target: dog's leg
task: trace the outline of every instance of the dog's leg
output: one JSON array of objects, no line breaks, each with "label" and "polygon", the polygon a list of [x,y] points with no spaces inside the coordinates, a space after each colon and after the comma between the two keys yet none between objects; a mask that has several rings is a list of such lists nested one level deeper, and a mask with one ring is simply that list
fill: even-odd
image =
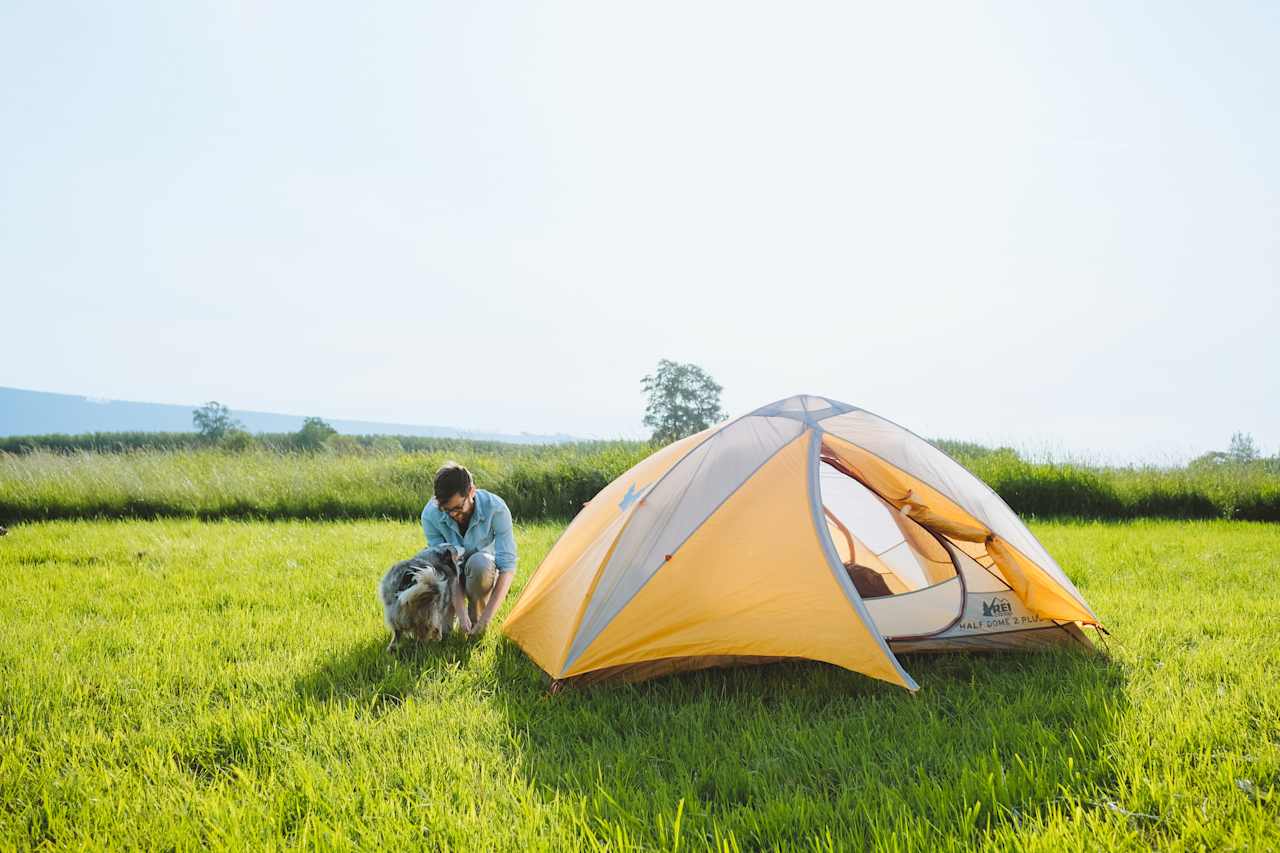
[{"label": "dog's leg", "polygon": [[393,628],[391,640],[386,648],[386,653],[395,653],[399,639],[399,631]]}]

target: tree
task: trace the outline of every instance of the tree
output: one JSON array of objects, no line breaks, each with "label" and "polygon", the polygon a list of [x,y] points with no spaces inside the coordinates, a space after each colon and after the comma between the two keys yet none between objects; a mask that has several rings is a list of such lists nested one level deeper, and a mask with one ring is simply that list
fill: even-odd
[{"label": "tree", "polygon": [[359,441],[355,436],[338,434],[334,433],[324,440],[324,448],[330,452],[341,455],[357,455],[363,453],[364,449]]},{"label": "tree", "polygon": [[337,431],[322,419],[318,417],[307,417],[304,421],[302,428],[294,436],[294,443],[299,449],[313,451],[321,449],[329,437],[337,434]]},{"label": "tree", "polygon": [[654,374],[643,376],[642,387],[648,397],[643,423],[654,430],[652,440],[657,443],[669,443],[702,430],[729,416],[720,408],[720,393],[722,389],[704,369],[692,363],[680,363],[662,358]]},{"label": "tree", "polygon": [[1227,453],[1220,451],[1211,451],[1191,460],[1188,464],[1189,469],[1195,471],[1217,468],[1219,466],[1229,463],[1231,460]]},{"label": "tree", "polygon": [[1227,453],[1232,462],[1252,462],[1260,458],[1260,452],[1250,434],[1237,432],[1232,435]]},{"label": "tree", "polygon": [[210,401],[203,406],[193,410],[193,424],[202,437],[210,441],[219,441],[232,430],[243,429],[243,425],[232,416],[228,407],[217,401]]},{"label": "tree", "polygon": [[239,453],[249,451],[257,446],[257,442],[250,433],[242,429],[230,429],[219,442],[220,447],[225,450]]}]

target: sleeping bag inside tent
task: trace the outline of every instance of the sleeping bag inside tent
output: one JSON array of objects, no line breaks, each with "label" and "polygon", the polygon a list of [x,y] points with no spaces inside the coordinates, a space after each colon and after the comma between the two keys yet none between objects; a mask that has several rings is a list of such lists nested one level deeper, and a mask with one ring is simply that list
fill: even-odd
[{"label": "sleeping bag inside tent", "polygon": [[666,446],[618,477],[579,512],[530,579],[502,628],[558,685],[616,678],[634,681],[677,671],[796,658],[823,661],[915,690],[917,686],[894,652],[1030,648],[1071,644],[1092,649],[1080,626],[1100,624],[1078,590],[1011,509],[985,484],[937,448],[907,430],[862,409],[817,396],[797,395]]}]

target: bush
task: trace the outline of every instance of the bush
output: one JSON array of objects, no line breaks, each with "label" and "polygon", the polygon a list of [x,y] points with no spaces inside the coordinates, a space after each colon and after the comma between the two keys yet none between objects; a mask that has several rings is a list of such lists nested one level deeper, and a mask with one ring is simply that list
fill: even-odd
[{"label": "bush", "polygon": [[224,450],[231,452],[245,452],[258,446],[252,434],[244,430],[236,429],[227,432],[219,442],[219,446]]},{"label": "bush", "polygon": [[314,452],[322,449],[331,438],[337,435],[337,431],[321,418],[317,417],[307,417],[304,421],[302,428],[294,435],[294,444],[297,449],[308,452]]}]

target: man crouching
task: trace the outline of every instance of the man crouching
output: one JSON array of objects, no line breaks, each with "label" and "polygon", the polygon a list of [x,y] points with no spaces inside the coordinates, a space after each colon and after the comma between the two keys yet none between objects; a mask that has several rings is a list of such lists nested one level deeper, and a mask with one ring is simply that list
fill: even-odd
[{"label": "man crouching", "polygon": [[452,601],[462,632],[476,637],[484,632],[505,598],[514,576],[517,558],[511,515],[503,499],[487,490],[475,488],[470,471],[455,462],[449,462],[439,469],[434,480],[434,496],[424,507],[421,519],[428,546],[451,545],[463,550],[462,568],[451,589]]}]

